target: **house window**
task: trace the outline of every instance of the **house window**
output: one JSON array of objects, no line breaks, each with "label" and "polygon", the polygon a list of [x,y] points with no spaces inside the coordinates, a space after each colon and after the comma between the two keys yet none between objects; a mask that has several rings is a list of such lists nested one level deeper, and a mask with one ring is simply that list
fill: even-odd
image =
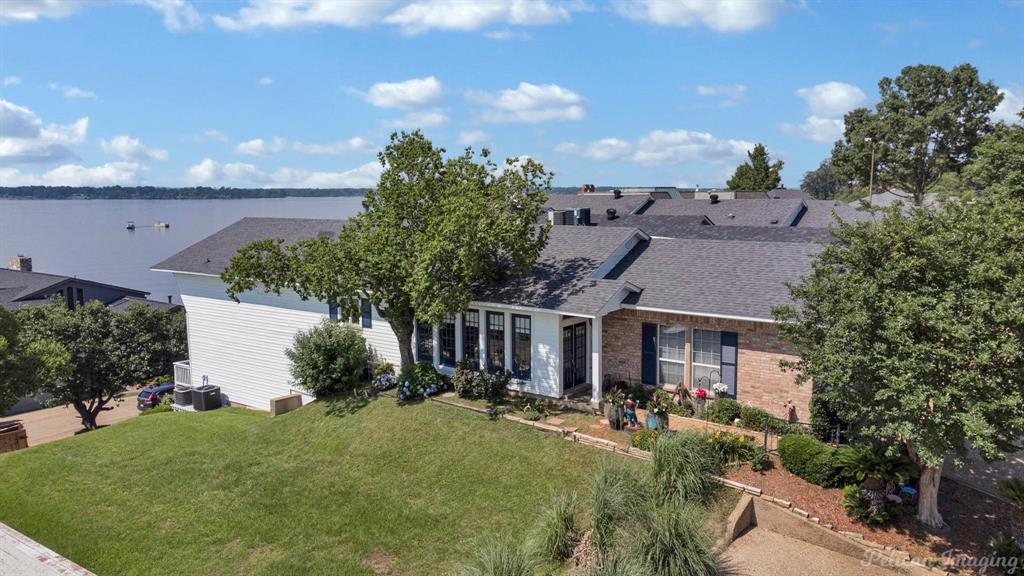
[{"label": "house window", "polygon": [[360,298],[361,318],[361,324],[363,328],[372,328],[372,307],[368,300],[364,298]]},{"label": "house window", "polygon": [[504,319],[504,313],[496,312],[487,312],[487,369],[491,372],[499,372],[505,369]]},{"label": "house window", "polygon": [[85,303],[84,294],[83,288],[76,288],[76,291],[77,303],[81,305]]},{"label": "house window", "polygon": [[686,328],[678,325],[659,325],[658,334],[659,384],[664,385],[676,385],[684,383],[685,375],[685,356]]},{"label": "house window", "polygon": [[480,325],[480,318],[478,310],[467,310],[463,316],[463,359],[474,369],[478,369],[480,356],[479,349]]},{"label": "house window", "polygon": [[694,330],[693,337],[692,370],[693,387],[710,389],[713,384],[721,381],[721,335],[720,331],[702,330]]},{"label": "house window", "polygon": [[455,339],[455,319],[454,315],[446,314],[440,327],[439,333],[440,343],[440,361],[442,365],[449,366],[454,366],[455,362]]},{"label": "house window", "polygon": [[330,300],[329,305],[329,316],[330,320],[335,321],[339,320],[339,309],[336,302]]},{"label": "house window", "polygon": [[75,305],[73,293],[73,288],[69,286],[66,288],[65,299],[66,306],[70,309],[74,309]]},{"label": "house window", "polygon": [[512,356],[513,372],[515,377],[524,380],[531,380],[531,356],[532,352],[531,339],[531,317],[519,315],[512,315],[513,329],[513,341]]},{"label": "house window", "polygon": [[433,363],[433,327],[430,323],[417,322],[416,335],[417,333],[417,361],[424,362]]}]

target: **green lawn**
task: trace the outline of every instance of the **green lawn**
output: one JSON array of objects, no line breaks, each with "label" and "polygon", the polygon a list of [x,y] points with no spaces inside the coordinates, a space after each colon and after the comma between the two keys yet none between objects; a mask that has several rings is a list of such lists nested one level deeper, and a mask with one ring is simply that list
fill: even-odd
[{"label": "green lawn", "polygon": [[0,520],[99,574],[374,574],[373,566],[389,568],[392,574],[440,574],[455,566],[470,552],[477,537],[499,530],[524,531],[556,489],[585,489],[598,460],[610,456],[504,421],[491,421],[481,415],[433,403],[399,406],[393,399],[383,398],[355,407],[342,403],[315,403],[274,420],[259,412],[231,408],[203,414],[156,414],[42,446],[0,456]]}]

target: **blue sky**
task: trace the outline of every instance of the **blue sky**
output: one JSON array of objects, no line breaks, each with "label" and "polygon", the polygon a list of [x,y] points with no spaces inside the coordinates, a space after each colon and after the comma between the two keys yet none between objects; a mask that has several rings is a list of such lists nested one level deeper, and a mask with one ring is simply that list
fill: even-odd
[{"label": "blue sky", "polygon": [[752,143],[764,142],[773,156],[786,161],[782,182],[791,187],[828,155],[846,110],[875,102],[878,80],[906,65],[925,63],[949,67],[968,61],[1005,91],[1006,100],[995,117],[1011,120],[1024,101],[1024,3],[1011,1],[926,3],[689,1],[609,2],[526,0],[503,2],[224,1],[142,0],[113,3],[3,0],[0,11],[0,184],[106,185],[368,186],[380,172],[374,156],[394,128],[422,128],[436,143],[454,151],[468,144],[490,147],[497,157],[531,156],[556,173],[555,185],[722,185]]}]

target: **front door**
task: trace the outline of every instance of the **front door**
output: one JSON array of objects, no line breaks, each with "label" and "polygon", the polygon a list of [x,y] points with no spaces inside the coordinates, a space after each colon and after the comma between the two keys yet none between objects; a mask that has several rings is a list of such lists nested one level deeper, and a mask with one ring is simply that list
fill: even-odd
[{"label": "front door", "polygon": [[586,382],[586,372],[587,366],[586,359],[587,349],[586,340],[587,330],[585,321],[569,326],[563,327],[563,391]]}]

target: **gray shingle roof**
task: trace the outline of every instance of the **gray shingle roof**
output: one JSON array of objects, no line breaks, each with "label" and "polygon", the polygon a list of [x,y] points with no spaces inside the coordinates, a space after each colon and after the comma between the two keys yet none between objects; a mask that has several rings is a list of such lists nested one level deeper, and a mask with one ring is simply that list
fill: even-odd
[{"label": "gray shingle roof", "polygon": [[736,240],[756,242],[829,242],[832,238],[830,232],[824,228],[808,228],[749,226],[725,226],[701,225],[702,216],[682,216],[650,215],[644,214],[624,217],[604,222],[604,226],[621,226],[629,228],[638,228],[650,235],[659,237],[716,240]]},{"label": "gray shingle roof", "polygon": [[506,279],[495,286],[478,292],[476,299],[480,301],[553,310],[569,313],[592,315],[601,309],[626,283],[621,280],[592,279],[590,275],[607,260],[615,250],[636,233],[633,229],[618,227],[602,227],[552,226],[549,241],[529,275]]},{"label": "gray shingle roof", "polygon": [[229,264],[232,257],[243,247],[253,242],[268,239],[281,239],[287,244],[315,237],[323,233],[336,235],[346,220],[328,219],[267,218],[246,217],[153,266],[153,270],[196,273],[200,274],[219,275]]},{"label": "gray shingle roof", "polygon": [[593,222],[602,222],[606,217],[606,211],[610,208],[615,209],[618,216],[630,214],[640,209],[652,201],[649,195],[624,195],[616,200],[612,195],[598,194],[586,194],[582,195],[549,195],[544,209],[566,210],[576,208],[591,208],[591,218]]},{"label": "gray shingle roof", "polygon": [[872,218],[870,213],[858,209],[842,202],[830,200],[824,200],[804,199],[805,210],[794,225],[799,228],[828,228],[835,224],[833,213],[845,222],[854,222],[870,220]]},{"label": "gray shingle roof", "polygon": [[181,308],[181,304],[175,304],[164,301],[154,300],[142,297],[126,296],[118,300],[107,305],[107,307],[117,312],[122,312],[128,309],[131,305],[138,304],[144,305],[159,310],[175,310]]},{"label": "gray shingle roof", "polygon": [[793,282],[809,272],[811,259],[823,248],[818,244],[790,242],[760,242],[717,240],[655,238],[637,246],[610,275],[610,279],[628,281],[642,288],[642,293],[628,297],[626,303],[642,307],[685,312],[771,320],[771,307],[791,302],[785,282]]},{"label": "gray shingle roof", "polygon": [[798,199],[743,199],[721,200],[713,205],[709,200],[685,199],[659,199],[645,211],[645,215],[706,215],[716,226],[786,226],[797,216],[802,208],[802,202]]},{"label": "gray shingle roof", "polygon": [[23,306],[42,304],[47,302],[45,295],[54,292],[58,286],[67,282],[74,282],[80,285],[88,285],[104,287],[130,294],[141,296],[146,296],[148,292],[83,279],[70,276],[15,270],[0,267],[0,306],[10,309]]}]

